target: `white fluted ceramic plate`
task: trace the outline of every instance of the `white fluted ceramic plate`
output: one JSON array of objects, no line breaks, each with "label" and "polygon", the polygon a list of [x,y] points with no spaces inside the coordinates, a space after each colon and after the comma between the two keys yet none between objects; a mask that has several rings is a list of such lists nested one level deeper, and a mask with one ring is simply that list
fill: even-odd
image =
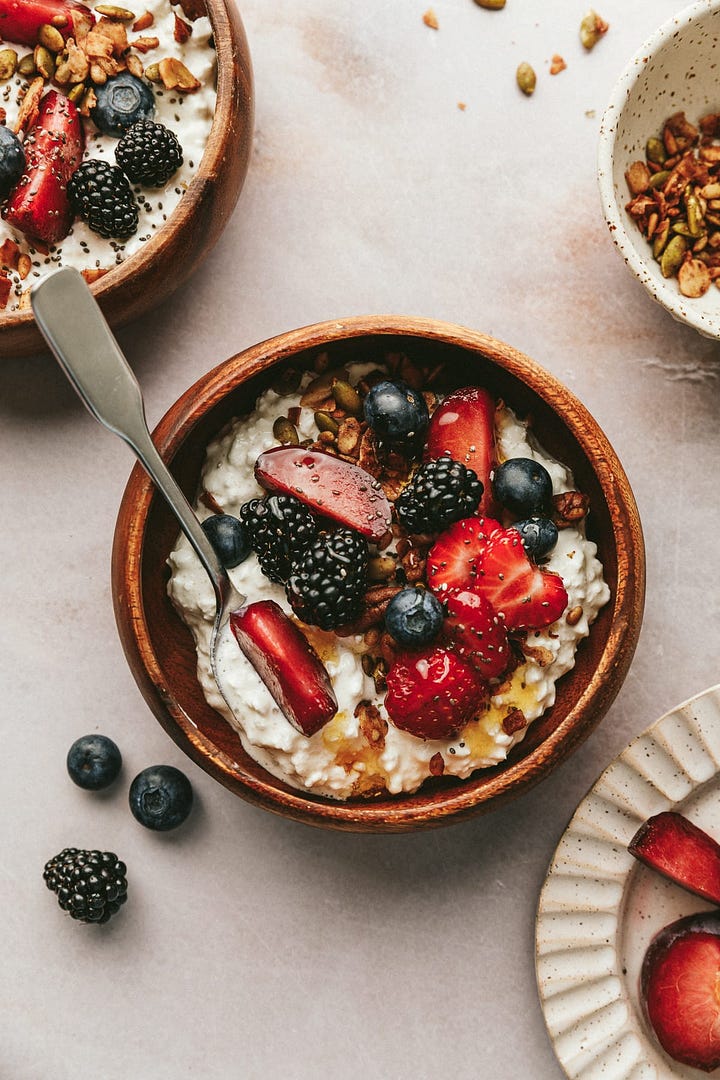
[{"label": "white fluted ceramic plate", "polygon": [[539,993],[548,1031],[558,1058],[568,1077],[584,1080],[662,1080],[704,1077],[708,1074],[675,1063],[661,1050],[644,1018],[638,992],[640,967],[646,950],[653,936],[674,919],[711,907],[636,861],[626,847],[642,822],[658,812],[674,808],[716,837],[720,837],[720,686],[715,686],[672,710],[635,739],[599,779],[578,808],[555,853],[540,897],[536,931],[536,964]]}]

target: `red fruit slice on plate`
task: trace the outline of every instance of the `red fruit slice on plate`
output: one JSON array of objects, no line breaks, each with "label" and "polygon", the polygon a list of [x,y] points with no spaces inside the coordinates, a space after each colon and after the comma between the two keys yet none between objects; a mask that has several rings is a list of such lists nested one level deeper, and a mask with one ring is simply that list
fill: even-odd
[{"label": "red fruit slice on plate", "polygon": [[428,554],[426,572],[429,588],[442,598],[449,591],[473,587],[479,572],[479,560],[484,552],[490,537],[498,531],[504,531],[500,523],[489,517],[469,517],[454,523],[440,535]]},{"label": "red fruit slice on plate", "polygon": [[10,193],[3,215],[9,224],[34,239],[50,244],[56,244],[67,235],[74,217],[67,194],[67,182],[81,162],[84,148],[84,135],[79,113],[75,105],[64,95],[51,89],[41,100],[37,120],[26,136],[24,146],[26,161],[25,172]]},{"label": "red fruit slice on plate", "polygon": [[372,542],[379,542],[391,526],[391,510],[390,505],[379,483],[360,467],[329,454],[297,447],[275,447],[259,455],[255,467],[255,475],[259,483],[268,490],[295,496],[316,513],[353,529]]},{"label": "red fruit slice on plate", "polygon": [[672,810],[651,817],[642,825],[629,844],[628,849],[634,856],[648,866],[669,878],[687,890],[713,903],[720,904],[720,845],[710,836],[682,815]]},{"label": "red fruit slice on plate", "polygon": [[386,709],[395,726],[422,739],[450,738],[456,735],[486,700],[489,693],[487,686],[474,668],[454,652],[437,646],[420,652],[402,653],[387,673]]},{"label": "red fruit slice on plate", "polygon": [[542,570],[531,562],[524,548],[520,534],[514,529],[502,529],[491,536],[478,563],[478,572],[472,588],[488,599],[497,614],[502,617],[509,630],[543,628],[556,621],[567,607],[568,597],[561,577],[556,573]]},{"label": "red fruit slice on plate", "polygon": [[87,6],[74,0],[0,0],[0,38],[4,41],[23,44],[34,47],[38,44],[38,32],[43,25],[49,24],[57,28],[66,37],[82,38],[95,22],[95,17]]},{"label": "red fruit slice on plate", "polygon": [[720,916],[715,912],[690,916],[667,926],[653,940],[644,959],[641,976],[641,990],[647,1017],[662,1047],[676,1061],[710,1073],[720,1064]]},{"label": "red fruit slice on plate", "polygon": [[443,625],[443,634],[449,647],[474,667],[486,679],[496,678],[505,672],[512,659],[505,626],[486,598],[476,592],[468,590],[450,592],[445,599],[448,614]]},{"label": "red fruit slice on plate", "polygon": [[234,635],[242,651],[252,664],[283,712],[296,729],[309,737],[320,729],[337,713],[338,705],[328,672],[312,647],[297,626],[274,601],[266,600],[250,604],[231,614],[230,623]]},{"label": "red fruit slice on plate", "polygon": [[491,509],[492,499],[490,473],[495,461],[495,400],[488,391],[479,387],[466,387],[453,392],[441,403],[432,415],[427,433],[425,459],[429,460],[448,455],[474,471],[484,487],[484,492],[478,512],[485,513]]}]

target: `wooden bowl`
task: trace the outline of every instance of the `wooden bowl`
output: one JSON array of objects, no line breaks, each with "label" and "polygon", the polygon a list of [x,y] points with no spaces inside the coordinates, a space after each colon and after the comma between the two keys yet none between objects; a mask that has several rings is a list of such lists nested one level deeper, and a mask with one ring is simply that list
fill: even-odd
[{"label": "wooden bowl", "polygon": [[598,178],[604,214],[613,242],[629,269],[647,290],[650,296],[677,320],[693,327],[703,335],[715,339],[720,337],[720,290],[713,285],[701,298],[687,298],[681,294],[676,277],[664,278],[649,244],[625,208],[631,197],[624,174],[633,162],[644,159],[647,138],[660,135],[665,121],[674,113],[682,110],[695,126],[702,115],[720,112],[720,93],[715,75],[717,42],[720,31],[720,0],[698,0],[668,20],[654,32],[631,59],[615,85],[601,123],[598,153]]},{"label": "wooden bowl", "polygon": [[195,497],[207,444],[229,420],[252,410],[257,397],[288,359],[309,359],[320,350],[329,350],[332,366],[359,359],[380,359],[385,350],[403,351],[420,360],[444,361],[458,370],[457,385],[482,384],[513,405],[520,415],[532,414],[534,429],[546,449],[573,469],[578,486],[591,497],[588,533],[596,543],[612,596],[578,650],[576,666],[558,682],[556,704],[532,725],[505,765],[480,771],[465,781],[446,777],[428,781],[416,794],[340,802],[306,795],[272,777],[244,752],[237,734],[207,705],[195,676],[196,660],[191,634],[177,616],[166,595],[167,557],[177,538],[178,527],[139,465],[134,469],[124,494],[114,537],[112,574],[116,619],[127,659],[146,701],[169,734],[193,760],[231,790],[262,807],[312,825],[353,831],[396,832],[446,824],[498,807],[536,784],[584,740],[612,704],[631,662],[641,625],[645,582],[644,546],[637,508],[624,471],[601,429],[573,394],[532,360],[505,344],[477,332],[429,320],[377,316],[324,323],[285,333],[248,349],[207,373],[171,407],[153,434],[156,443],[190,500]]},{"label": "wooden bowl", "polygon": [[[168,298],[193,272],[218,239],[236,204],[247,171],[252,144],[254,107],[252,67],[247,40],[235,0],[203,0],[212,26],[217,58],[217,100],[215,114],[207,145],[196,174],[175,210],[148,243],[90,286],[111,327],[116,328],[141,316]],[[44,351],[46,346],[37,328],[31,310],[19,312],[0,313],[0,357],[20,356]]]}]

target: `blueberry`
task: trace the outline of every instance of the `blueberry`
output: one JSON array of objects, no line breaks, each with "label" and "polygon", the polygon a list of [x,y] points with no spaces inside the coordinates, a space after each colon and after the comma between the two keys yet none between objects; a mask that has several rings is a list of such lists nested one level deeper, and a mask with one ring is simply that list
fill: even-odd
[{"label": "blueberry", "polygon": [[427,405],[422,394],[404,382],[383,381],[372,387],[366,397],[364,404],[364,415],[367,422],[379,439],[390,444],[401,444],[408,441],[413,445],[421,440],[429,424],[429,415]]},{"label": "blueberry", "polygon": [[108,78],[104,84],[94,87],[97,103],[91,110],[91,117],[97,127],[106,135],[121,136],[137,121],[152,119],[155,111],[155,98],[152,90],[147,83],[127,72]]},{"label": "blueberry", "polygon": [[220,514],[208,518],[202,522],[202,527],[222,564],[227,570],[237,566],[247,558],[251,550],[251,544],[248,531],[240,520],[230,515]]},{"label": "blueberry", "polygon": [[444,614],[442,604],[429,590],[415,587],[409,587],[402,590],[393,597],[386,609],[385,622],[387,630],[399,644],[411,647],[421,646],[430,642],[437,636],[442,626]]},{"label": "blueberry", "polygon": [[25,169],[26,160],[24,151],[21,143],[17,136],[8,128],[0,125],[0,197],[4,198],[19,180]]},{"label": "blueberry", "polygon": [[68,752],[66,762],[68,774],[75,784],[86,790],[101,790],[113,783],[120,773],[122,762],[121,753],[114,741],[103,735],[93,734],[80,737],[73,743]]},{"label": "blueberry", "polygon": [[552,520],[540,517],[536,517],[512,523],[512,528],[516,529],[521,535],[524,547],[530,557],[537,561],[551,552],[557,543],[558,535],[558,528]]},{"label": "blueberry", "polygon": [[492,478],[492,489],[495,499],[512,512],[524,516],[537,516],[550,506],[552,495],[552,482],[549,474],[542,464],[528,458],[513,458],[506,461],[494,470]]},{"label": "blueberry", "polygon": [[136,820],[149,829],[157,831],[167,831],[175,828],[184,822],[191,810],[193,801],[193,792],[190,782],[182,772],[172,766],[156,765],[145,769],[134,778],[129,793],[130,808]]}]

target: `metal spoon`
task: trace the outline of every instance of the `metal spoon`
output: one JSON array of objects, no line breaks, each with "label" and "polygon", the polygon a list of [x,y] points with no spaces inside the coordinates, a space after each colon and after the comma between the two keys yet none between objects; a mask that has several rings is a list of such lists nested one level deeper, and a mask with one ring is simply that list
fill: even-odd
[{"label": "metal spoon", "polygon": [[132,449],[172,511],[210,578],[215,593],[216,611],[210,642],[210,656],[213,675],[221,693],[231,711],[218,675],[216,652],[218,640],[231,612],[242,605],[246,599],[237,592],[188,501],[160,456],[151,438],[146,422],[142,395],[138,382],[81,274],[73,268],[63,268],[52,273],[31,288],[31,302],[38,327],[74,388],[92,415],[106,428],[124,440]]}]

